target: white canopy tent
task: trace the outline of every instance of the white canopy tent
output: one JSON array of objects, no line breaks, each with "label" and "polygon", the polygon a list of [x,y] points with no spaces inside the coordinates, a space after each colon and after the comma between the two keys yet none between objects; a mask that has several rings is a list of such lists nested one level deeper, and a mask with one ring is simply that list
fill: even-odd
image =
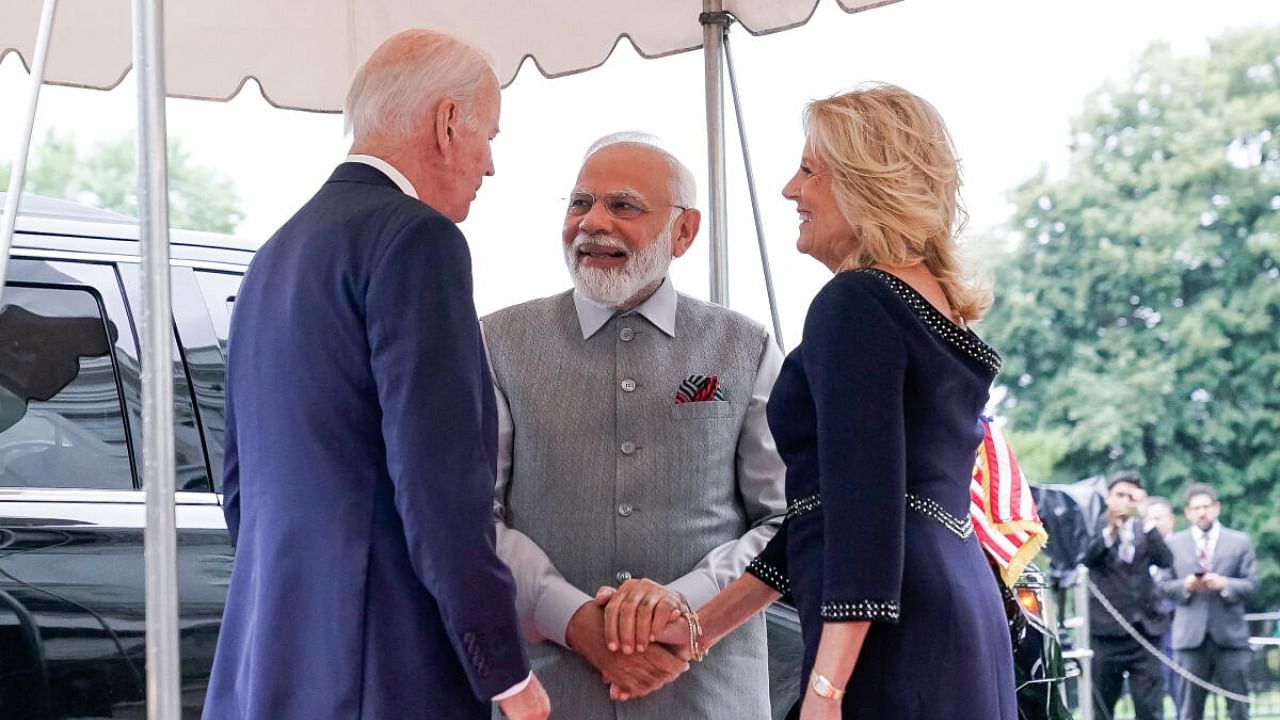
[{"label": "white canopy tent", "polygon": [[[217,3],[169,3],[164,6],[163,42],[157,41],[156,57],[164,60],[163,96],[216,100],[229,100],[253,77],[269,103],[280,108],[325,112],[339,112],[349,80],[365,57],[389,34],[408,27],[429,27],[454,34],[485,50],[493,58],[500,83],[509,85],[527,59],[549,78],[580,72],[602,65],[625,36],[645,58],[704,48],[709,172],[710,298],[728,304],[725,228],[722,51],[730,22],[736,21],[752,34],[765,34],[802,26],[813,14],[819,0],[595,0],[586,3],[569,0],[320,0],[227,0]],[[119,84],[133,65],[139,34],[131,19],[130,6],[141,7],[141,0],[7,0],[0,29],[0,58],[16,51],[43,83],[108,90]],[[833,0],[850,14],[887,4],[897,0]],[[58,9],[48,37],[46,62],[40,52],[38,31],[52,15],[54,5]],[[21,181],[30,137],[23,137],[13,175]],[[14,212],[8,212],[0,237],[0,250],[6,250]],[[18,182],[11,182],[11,205],[18,201]]]},{"label": "white canopy tent", "polygon": [[[579,72],[602,65],[623,36],[644,56],[651,58],[702,48],[705,39],[699,13],[724,10],[754,35],[800,27],[811,17],[819,0],[630,0],[517,0],[309,0],[225,0],[215,3],[170,2],[164,6],[166,89],[168,96],[226,101],[237,93],[247,78],[256,78],[269,102],[277,107],[317,111],[339,111],[351,76],[363,60],[389,34],[408,27],[431,27],[463,38],[491,54],[501,84],[510,84],[527,57],[549,78]],[[120,83],[132,64],[130,0],[61,0],[52,36],[44,83],[108,90]],[[5,0],[4,21],[0,26],[0,57],[12,49],[31,61],[43,0]],[[895,0],[833,0],[850,13],[884,5]]]},{"label": "white canopy tent", "polygon": [[[119,84],[131,68],[137,66],[139,198],[143,281],[143,480],[146,493],[147,669],[148,718],[174,720],[180,716],[174,494],[172,387],[164,373],[154,371],[171,365],[166,146],[164,96],[227,101],[252,77],[257,80],[267,101],[280,108],[327,112],[340,111],[348,82],[360,64],[387,35],[409,27],[427,27],[455,34],[489,53],[502,85],[510,84],[527,58],[550,78],[601,66],[624,36],[646,58],[703,48],[708,136],[711,300],[727,301],[727,268],[722,80],[729,24],[735,20],[754,35],[800,27],[811,17],[819,0],[419,0],[226,0],[210,3],[127,0],[6,0],[0,20],[0,59],[16,51],[33,74],[28,114],[13,167],[0,234],[0,279],[5,276],[41,83],[107,90]],[[834,0],[846,13],[868,10],[897,0]]]}]

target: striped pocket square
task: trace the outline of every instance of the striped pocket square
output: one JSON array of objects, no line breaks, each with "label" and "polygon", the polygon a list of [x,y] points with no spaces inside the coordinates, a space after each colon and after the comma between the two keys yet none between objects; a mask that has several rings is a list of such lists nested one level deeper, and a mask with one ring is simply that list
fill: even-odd
[{"label": "striped pocket square", "polygon": [[724,396],[718,380],[718,376],[690,375],[680,385],[675,396],[675,404],[681,404],[691,402],[724,401]]}]

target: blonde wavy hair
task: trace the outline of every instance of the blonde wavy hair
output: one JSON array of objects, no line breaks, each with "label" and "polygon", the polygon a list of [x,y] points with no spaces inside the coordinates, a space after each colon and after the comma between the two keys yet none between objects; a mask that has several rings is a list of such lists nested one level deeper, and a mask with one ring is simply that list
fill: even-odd
[{"label": "blonde wavy hair", "polygon": [[992,305],[990,284],[965,270],[956,241],[967,219],[959,194],[961,174],[953,143],[940,115],[929,102],[895,85],[876,83],[810,103],[803,113],[809,148],[831,171],[833,196],[856,239],[840,270],[877,265],[906,265],[922,262],[939,282],[954,312],[967,321],[976,320]]}]

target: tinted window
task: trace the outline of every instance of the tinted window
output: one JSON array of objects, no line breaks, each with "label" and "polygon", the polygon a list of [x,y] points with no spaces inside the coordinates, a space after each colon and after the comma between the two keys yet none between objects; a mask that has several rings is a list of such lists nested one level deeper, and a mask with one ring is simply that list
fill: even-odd
[{"label": "tinted window", "polygon": [[[205,455],[200,429],[193,404],[193,397],[177,336],[171,346],[173,393],[173,421],[175,461],[175,488],[180,491],[210,491],[209,470]],[[141,293],[141,277],[139,265],[121,263],[119,270],[136,323],[140,327],[143,299]],[[125,372],[126,405],[134,422],[134,427],[141,427],[142,414],[140,379],[135,373],[132,377]],[[175,323],[179,319],[181,303],[175,296],[173,300]]]},{"label": "tinted window", "polygon": [[[108,321],[102,297],[93,287],[15,283],[7,285],[0,308],[0,485],[27,487],[96,487],[132,489],[133,477],[114,344],[129,329]],[[58,275],[48,264],[39,263],[50,277]],[[111,274],[108,268],[96,268],[102,273]]]},{"label": "tinted window", "polygon": [[184,368],[183,357],[176,335],[172,349],[174,390],[175,489],[182,491],[212,491],[202,439],[193,403],[192,391],[187,374]]},{"label": "tinted window", "polygon": [[225,446],[225,356],[232,308],[243,276],[238,274],[203,271],[195,273],[215,333],[217,348],[216,365],[212,353],[208,356],[211,361],[204,363],[207,370],[197,379],[196,365],[192,364],[192,374],[205,423],[211,457],[216,451],[218,457],[217,464],[216,484],[220,491],[221,475],[221,460]]},{"label": "tinted window", "polygon": [[229,329],[231,312],[243,275],[236,274],[202,271],[196,271],[196,277],[210,314],[219,343],[219,347],[224,357]]},{"label": "tinted window", "polygon": [[174,270],[173,297],[175,318],[183,347],[183,354],[194,393],[203,430],[216,491],[220,491],[225,438],[225,352],[231,305],[241,280],[241,275],[208,271]]}]

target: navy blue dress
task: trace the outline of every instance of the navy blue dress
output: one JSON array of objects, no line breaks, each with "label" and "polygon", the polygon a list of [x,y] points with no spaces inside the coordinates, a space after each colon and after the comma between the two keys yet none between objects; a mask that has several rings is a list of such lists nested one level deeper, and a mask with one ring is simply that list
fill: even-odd
[{"label": "navy blue dress", "polygon": [[969,489],[975,453],[983,435],[978,419],[999,364],[999,356],[971,332],[957,327],[896,276],[875,269],[838,273],[814,299],[806,319],[802,344],[787,357],[768,403],[768,421],[787,468],[786,490],[790,508],[784,529],[747,570],[782,592],[790,589],[799,610],[805,647],[803,678],[808,682],[824,622],[868,621],[872,624],[847,689],[843,718],[876,719],[1015,720],[1015,684],[1009,635],[995,579],[969,521]]}]

